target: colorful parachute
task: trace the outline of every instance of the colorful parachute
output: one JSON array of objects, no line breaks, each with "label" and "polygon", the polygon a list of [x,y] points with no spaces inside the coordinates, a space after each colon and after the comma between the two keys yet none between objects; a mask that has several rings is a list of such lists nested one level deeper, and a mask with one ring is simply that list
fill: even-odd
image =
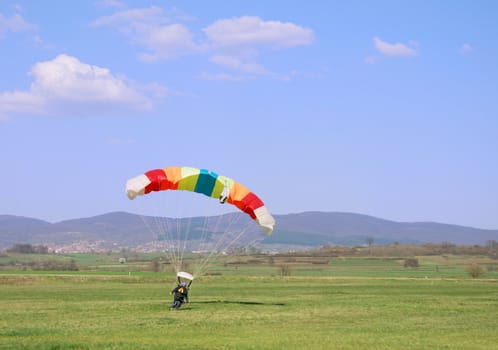
[{"label": "colorful parachute", "polygon": [[200,193],[213,198],[218,198],[221,204],[227,202],[235,206],[247,214],[258,223],[265,233],[271,234],[274,228],[275,221],[259,197],[241,184],[232,179],[207,170],[190,167],[165,167],[167,168],[150,170],[143,174],[128,180],[126,186],[126,191],[128,198],[133,199],[138,195],[144,195],[153,191],[174,190],[183,190]]}]

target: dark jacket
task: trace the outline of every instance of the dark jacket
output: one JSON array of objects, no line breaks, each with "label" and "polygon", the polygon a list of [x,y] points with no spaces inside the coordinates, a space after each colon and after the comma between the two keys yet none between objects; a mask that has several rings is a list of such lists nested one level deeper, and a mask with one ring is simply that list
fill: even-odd
[{"label": "dark jacket", "polygon": [[178,286],[174,288],[171,292],[172,293],[174,293],[174,300],[177,300],[183,302],[185,301],[188,302],[188,288],[183,286],[179,285]]}]

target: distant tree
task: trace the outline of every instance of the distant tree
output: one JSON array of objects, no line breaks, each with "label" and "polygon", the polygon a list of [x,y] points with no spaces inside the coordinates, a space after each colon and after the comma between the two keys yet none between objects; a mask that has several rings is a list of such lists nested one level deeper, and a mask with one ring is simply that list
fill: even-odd
[{"label": "distant tree", "polygon": [[414,268],[418,268],[419,266],[419,264],[418,259],[410,258],[406,259],[405,258],[403,265],[405,268],[410,267]]},{"label": "distant tree", "polygon": [[476,263],[472,263],[467,267],[467,271],[469,275],[473,278],[476,278],[480,276],[485,273],[485,270],[480,265]]},{"label": "distant tree", "polygon": [[20,244],[15,244],[14,246],[8,249],[7,248],[7,252],[13,253],[28,254],[47,254],[48,252],[48,247],[42,245]]},{"label": "distant tree", "polygon": [[7,250],[8,252],[15,253],[27,254],[35,252],[34,251],[33,246],[30,244],[15,244],[13,247]]},{"label": "distant tree", "polygon": [[32,261],[26,264],[27,267],[28,265],[31,269],[40,271],[77,271],[79,270],[75,260],[71,259],[69,262],[65,261],[62,261],[54,259],[49,259],[49,260],[37,262]]},{"label": "distant tree", "polygon": [[75,260],[73,259],[71,259],[69,264],[68,266],[68,270],[74,271],[78,271],[79,269],[77,265]]},{"label": "distant tree", "polygon": [[374,238],[371,236],[367,236],[366,238],[366,242],[368,246],[368,255],[371,255],[372,253],[372,246],[374,242]]}]

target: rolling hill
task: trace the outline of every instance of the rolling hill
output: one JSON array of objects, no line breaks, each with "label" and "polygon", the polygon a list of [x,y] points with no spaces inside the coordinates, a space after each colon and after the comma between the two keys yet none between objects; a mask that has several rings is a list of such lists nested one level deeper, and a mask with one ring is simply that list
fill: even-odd
[{"label": "rolling hill", "polygon": [[[259,240],[266,244],[275,246],[290,245],[315,247],[327,244],[337,245],[361,245],[366,243],[368,238],[373,239],[375,245],[396,242],[404,243],[447,242],[458,244],[485,244],[490,240],[498,240],[498,230],[488,230],[462,226],[430,222],[396,222],[360,214],[335,212],[304,212],[284,215],[275,215],[277,226],[272,236],[266,236],[259,232],[259,228],[255,224],[250,228],[247,234],[257,235]],[[27,217],[7,215],[0,215],[0,251],[19,243],[40,244],[51,246],[73,245],[79,242],[99,242],[98,246],[104,249],[134,249],[160,239],[160,233],[146,229],[143,216],[124,212],[114,212],[92,217],[67,220],[55,223]],[[233,213],[221,217],[177,219],[176,225],[200,230],[202,225],[213,232],[220,229],[211,224],[214,220],[227,224],[232,221]],[[239,224],[240,227],[251,221],[245,217]],[[238,229],[233,225],[231,229]]]}]

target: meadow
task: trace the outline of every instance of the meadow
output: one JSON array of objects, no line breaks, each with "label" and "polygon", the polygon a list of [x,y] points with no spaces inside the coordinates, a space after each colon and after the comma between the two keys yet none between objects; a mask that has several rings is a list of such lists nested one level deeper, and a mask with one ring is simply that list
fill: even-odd
[{"label": "meadow", "polygon": [[156,272],[144,271],[147,264],[143,261],[132,264],[112,264],[113,259],[101,256],[75,255],[69,257],[86,266],[84,271],[35,271],[12,268],[0,271],[0,349],[292,349],[495,349],[498,342],[498,276],[493,268],[478,278],[470,278],[464,269],[470,261],[464,257],[421,257],[419,268],[405,268],[395,259],[338,258],[331,261],[285,258],[290,269],[282,269],[282,261],[269,261],[265,258],[231,258],[212,267],[212,274],[199,277],[191,287],[191,302],[179,310],[168,311],[171,300],[169,292],[175,285],[174,275],[168,271]]}]

